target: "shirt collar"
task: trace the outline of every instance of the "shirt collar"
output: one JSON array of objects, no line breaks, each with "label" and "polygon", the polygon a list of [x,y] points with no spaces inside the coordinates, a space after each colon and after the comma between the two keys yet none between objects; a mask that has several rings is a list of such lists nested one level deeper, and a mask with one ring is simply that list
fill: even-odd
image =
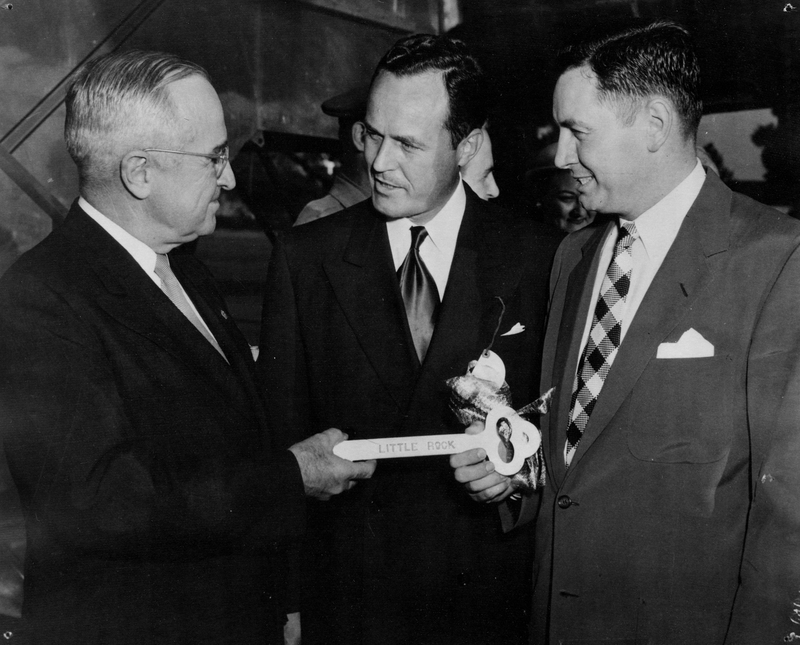
[{"label": "shirt collar", "polygon": [[101,213],[84,199],[80,197],[77,204],[99,225],[125,249],[142,268],[149,275],[157,282],[158,278],[154,273],[156,261],[156,253],[146,244],[132,235],[120,226]]},{"label": "shirt collar", "polygon": [[[428,237],[438,251],[450,257],[454,254],[460,225],[464,215],[466,204],[466,192],[459,176],[458,185],[449,199],[438,213],[428,222],[424,225],[428,233]],[[393,251],[393,255],[402,259],[407,254],[410,243],[410,228],[416,225],[408,218],[400,218],[387,221],[386,225]]]},{"label": "shirt collar", "polygon": [[699,159],[692,172],[677,186],[657,203],[634,220],[641,241],[648,257],[652,260],[662,261],[676,237],[682,223],[700,191],[705,180],[705,173]]}]

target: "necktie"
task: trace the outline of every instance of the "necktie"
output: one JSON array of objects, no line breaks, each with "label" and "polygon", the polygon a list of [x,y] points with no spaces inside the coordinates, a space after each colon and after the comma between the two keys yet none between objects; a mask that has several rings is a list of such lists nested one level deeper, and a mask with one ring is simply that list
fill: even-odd
[{"label": "necktie", "polygon": [[595,309],[588,339],[576,374],[571,401],[570,420],[567,432],[567,443],[566,462],[568,466],[585,429],[602,387],[620,346],[622,322],[625,312],[630,285],[633,261],[631,247],[638,237],[638,233],[633,223],[626,223],[620,227],[619,238],[615,246],[610,264],[601,284],[600,293]]},{"label": "necktie", "polygon": [[162,290],[181,312],[219,353],[227,362],[227,359],[216,340],[199,318],[188,301],[179,282],[170,267],[168,257],[163,254],[157,254],[156,264],[154,272],[161,279],[162,285]]},{"label": "necktie", "polygon": [[423,362],[434,330],[438,309],[440,302],[437,287],[432,276],[421,258],[419,250],[428,233],[424,226],[415,226],[410,228],[411,234],[411,244],[409,252],[398,271],[401,292],[405,305],[406,314],[417,354],[421,364]]}]

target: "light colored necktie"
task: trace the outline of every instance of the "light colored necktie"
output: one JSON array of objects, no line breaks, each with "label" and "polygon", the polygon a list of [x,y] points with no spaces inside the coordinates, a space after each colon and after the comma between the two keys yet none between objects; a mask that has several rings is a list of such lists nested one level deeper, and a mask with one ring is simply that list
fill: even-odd
[{"label": "light colored necktie", "polygon": [[220,354],[227,361],[225,355],[216,340],[197,315],[188,300],[179,282],[170,267],[168,255],[157,254],[155,273],[162,281],[162,290],[181,312],[206,339]]},{"label": "light colored necktie", "polygon": [[420,363],[424,360],[434,329],[440,302],[437,286],[420,255],[420,246],[429,234],[424,226],[412,226],[411,230],[411,246],[408,254],[398,271],[401,292],[404,302],[409,326]]},{"label": "light colored necktie", "polygon": [[627,306],[627,298],[630,287],[633,262],[631,246],[639,236],[634,223],[625,223],[620,228],[619,238],[614,249],[612,259],[601,284],[600,293],[595,309],[588,339],[575,377],[570,412],[570,420],[567,432],[567,442],[566,463],[568,467],[580,441],[608,373],[620,347],[622,324]]}]

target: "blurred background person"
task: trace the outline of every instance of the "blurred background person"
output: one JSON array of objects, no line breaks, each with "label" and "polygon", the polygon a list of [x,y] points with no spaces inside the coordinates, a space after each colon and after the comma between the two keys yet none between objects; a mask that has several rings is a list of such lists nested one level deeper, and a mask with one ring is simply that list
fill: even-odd
[{"label": "blurred background person", "polygon": [[476,155],[460,167],[462,179],[470,186],[477,196],[484,200],[495,199],[500,193],[493,174],[494,162],[491,139],[486,124],[482,127],[483,141]]},{"label": "blurred background person", "polygon": [[325,114],[338,118],[339,122],[338,138],[342,148],[340,166],[336,171],[332,187],[328,193],[321,198],[308,203],[299,214],[295,222],[296,226],[327,216],[367,199],[371,196],[371,190],[368,170],[364,157],[364,148],[363,139],[364,127],[362,121],[365,115],[368,87],[362,86],[331,98],[322,103],[321,108]]},{"label": "blurred background person", "polygon": [[593,223],[596,215],[595,211],[587,211],[579,202],[578,184],[569,171],[557,168],[554,163],[557,143],[553,143],[544,148],[536,155],[533,168],[526,173],[526,187],[534,212],[534,217],[556,227],[564,233],[573,233]]}]

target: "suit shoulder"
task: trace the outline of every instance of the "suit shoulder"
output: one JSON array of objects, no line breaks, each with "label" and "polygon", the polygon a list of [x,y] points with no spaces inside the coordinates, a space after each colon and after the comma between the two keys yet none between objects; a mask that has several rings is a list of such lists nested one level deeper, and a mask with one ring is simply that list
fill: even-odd
[{"label": "suit shoulder", "polygon": [[63,283],[67,286],[77,271],[86,270],[85,260],[68,241],[64,239],[59,229],[55,229],[43,240],[19,257],[3,276],[2,280],[3,284],[28,278],[52,284]]},{"label": "suit shoulder", "polygon": [[731,219],[733,227],[733,245],[741,247],[759,240],[779,245],[789,244],[792,248],[800,243],[800,221],[776,209],[761,203],[745,195],[732,191],[731,204]]},{"label": "suit shoulder", "polygon": [[337,249],[342,249],[349,239],[352,229],[358,222],[376,217],[368,207],[368,202],[362,202],[346,209],[340,210],[329,215],[292,228],[278,235],[279,244],[290,254],[306,255],[311,254],[315,255],[333,252]]}]

